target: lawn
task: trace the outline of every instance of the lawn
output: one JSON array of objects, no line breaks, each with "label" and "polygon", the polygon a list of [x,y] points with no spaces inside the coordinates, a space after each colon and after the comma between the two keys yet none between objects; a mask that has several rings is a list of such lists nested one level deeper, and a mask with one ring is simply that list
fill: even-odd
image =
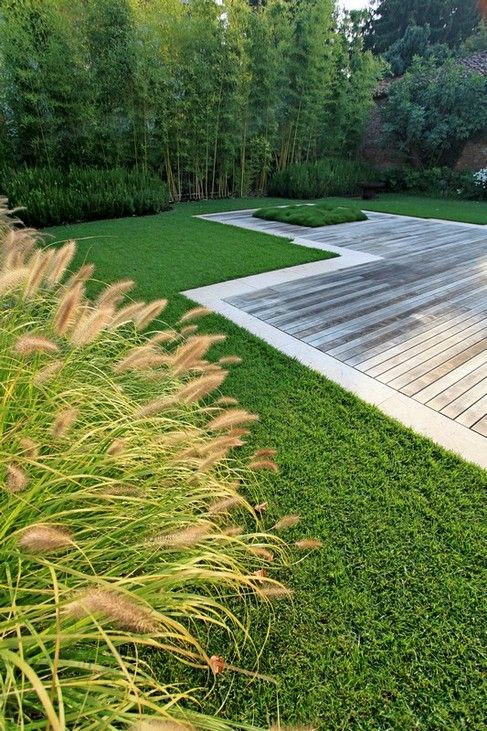
[{"label": "lawn", "polygon": [[[239,354],[245,362],[233,370],[224,390],[262,417],[252,433],[252,445],[277,447],[280,473],[263,479],[260,499],[269,501],[269,518],[289,512],[300,512],[305,528],[294,528],[289,537],[304,533],[321,537],[325,548],[290,568],[285,581],[295,589],[295,602],[275,605],[271,634],[260,660],[260,673],[274,676],[278,685],[224,672],[218,679],[217,695],[225,704],[222,715],[267,725],[279,716],[282,722],[317,724],[324,731],[361,730],[429,731],[484,728],[484,695],[481,675],[483,644],[482,600],[484,584],[480,569],[484,548],[486,474],[399,425],[330,382],[283,355],[218,315],[206,318],[204,328],[227,333],[228,339],[215,354]],[[172,321],[189,305],[179,290],[322,258],[324,253],[291,245],[285,240],[191,218],[195,213],[273,205],[272,198],[183,204],[159,216],[84,224],[52,230],[58,240],[76,236],[80,241],[79,260],[94,260],[101,281],[131,276],[139,282],[136,295],[148,299],[165,295],[172,299],[165,319]],[[255,611],[252,619],[256,638],[267,629],[265,613]],[[219,637],[209,638],[209,653],[226,654]],[[244,650],[239,663],[248,668],[253,654]],[[375,206],[395,206],[393,199],[382,197]],[[412,206],[413,199],[395,198],[397,205]]]},{"label": "lawn", "polygon": [[456,200],[441,198],[435,198],[398,194],[382,194],[372,201],[361,201],[360,199],[332,198],[327,200],[346,205],[355,205],[364,209],[425,218],[435,218],[479,224],[487,224],[487,202]]}]

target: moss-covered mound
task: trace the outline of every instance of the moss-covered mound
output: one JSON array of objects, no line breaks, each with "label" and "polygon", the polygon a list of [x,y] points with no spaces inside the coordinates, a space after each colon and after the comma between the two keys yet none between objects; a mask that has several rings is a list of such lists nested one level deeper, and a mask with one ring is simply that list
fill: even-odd
[{"label": "moss-covered mound", "polygon": [[330,203],[324,202],[315,204],[301,204],[257,209],[253,214],[254,217],[308,227],[317,227],[336,224],[368,220],[364,212],[357,208],[350,208]]}]

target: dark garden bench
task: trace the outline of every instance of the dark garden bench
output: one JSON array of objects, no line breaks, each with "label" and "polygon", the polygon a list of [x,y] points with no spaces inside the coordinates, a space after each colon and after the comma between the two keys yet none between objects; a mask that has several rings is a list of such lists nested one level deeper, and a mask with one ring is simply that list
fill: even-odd
[{"label": "dark garden bench", "polygon": [[372,200],[376,198],[377,193],[381,192],[385,188],[385,184],[381,182],[370,181],[360,183],[361,191],[361,196],[363,200]]}]

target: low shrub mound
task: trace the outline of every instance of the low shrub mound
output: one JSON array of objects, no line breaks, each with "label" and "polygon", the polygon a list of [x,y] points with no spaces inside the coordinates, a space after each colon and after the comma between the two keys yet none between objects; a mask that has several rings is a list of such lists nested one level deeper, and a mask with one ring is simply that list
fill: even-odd
[{"label": "low shrub mound", "polygon": [[41,227],[81,221],[158,213],[169,208],[169,194],[166,184],[155,174],[117,168],[109,169],[72,167],[68,171],[55,168],[40,167],[32,168],[25,167],[17,169],[7,169],[0,172],[0,190],[7,196],[11,207],[21,206],[25,209],[21,217],[28,225]]},{"label": "low shrub mound", "polygon": [[[281,531],[297,524],[298,516],[285,516],[266,532],[264,505],[253,507],[253,486],[261,470],[277,471],[273,449],[261,449],[244,459],[237,454],[256,416],[218,393],[233,358],[211,363],[207,354],[220,335],[198,335],[196,320],[207,312],[201,307],[187,312],[176,327],[141,334],[163,310],[166,300],[122,302],[134,283],[123,280],[104,289],[93,302],[84,293],[94,268],[87,264],[66,276],[76,248],[72,240],[59,248],[39,247],[36,231],[14,227],[3,206],[0,212],[0,501],[1,509],[0,548],[3,612],[0,616],[1,718],[7,728],[60,729],[178,728],[226,729],[224,721],[197,713],[190,699],[206,696],[155,677],[143,656],[148,649],[214,674],[235,671],[230,649],[224,658],[209,647],[213,631],[226,631],[231,636],[249,636],[247,610],[251,603],[289,597],[291,592],[276,579],[276,569],[289,561]],[[320,542],[304,538],[296,543],[297,550],[316,548]]]},{"label": "low shrub mound", "polygon": [[360,191],[360,183],[365,180],[376,180],[377,174],[368,163],[353,160],[332,158],[317,161],[290,165],[284,169],[273,174],[269,181],[267,189],[268,195],[290,198],[308,199],[323,198],[330,196],[352,195]]},{"label": "low shrub mound", "polygon": [[325,202],[318,204],[300,204],[288,206],[263,208],[256,210],[253,214],[254,217],[307,227],[318,227],[367,220],[366,214],[359,209],[330,204]]}]

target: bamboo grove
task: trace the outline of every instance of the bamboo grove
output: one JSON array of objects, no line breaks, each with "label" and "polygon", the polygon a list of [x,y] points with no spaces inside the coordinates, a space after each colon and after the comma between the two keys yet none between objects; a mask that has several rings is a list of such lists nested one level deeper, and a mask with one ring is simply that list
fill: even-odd
[{"label": "bamboo grove", "polygon": [[363,49],[359,30],[351,18],[338,16],[334,0],[270,0],[250,3],[244,0],[16,0],[0,2],[0,152],[5,165],[125,167],[156,171],[167,181],[172,198],[206,197],[264,191],[268,174],[291,163],[331,156],[352,157],[356,151],[372,99],[372,91],[381,71],[379,61]]}]

